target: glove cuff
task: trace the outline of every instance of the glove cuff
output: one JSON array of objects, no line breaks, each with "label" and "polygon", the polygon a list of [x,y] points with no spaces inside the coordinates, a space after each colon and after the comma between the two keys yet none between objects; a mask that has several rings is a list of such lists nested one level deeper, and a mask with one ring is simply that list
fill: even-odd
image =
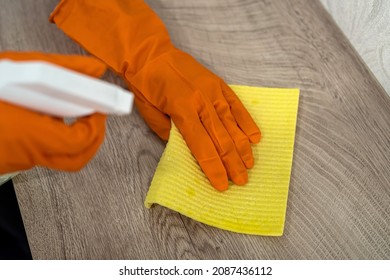
[{"label": "glove cuff", "polygon": [[53,22],[71,38],[77,42],[91,53],[103,61],[112,69],[123,77],[131,77],[137,73],[150,61],[161,55],[174,49],[167,31],[162,21],[144,1],[140,0],[122,1],[124,0],[85,0],[81,1],[77,0],[62,0],[51,14],[49,20]]}]

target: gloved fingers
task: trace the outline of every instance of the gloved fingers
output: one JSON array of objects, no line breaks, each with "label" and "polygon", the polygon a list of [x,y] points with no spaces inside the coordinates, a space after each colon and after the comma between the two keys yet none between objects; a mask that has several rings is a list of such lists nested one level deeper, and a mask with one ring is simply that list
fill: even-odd
[{"label": "gloved fingers", "polygon": [[[100,114],[95,114],[88,117],[78,121],[82,123],[86,122],[95,123],[93,126],[97,127],[96,132],[91,136],[86,138],[86,142],[82,149],[77,152],[69,153],[65,150],[59,150],[58,153],[48,154],[44,154],[44,161],[40,164],[49,168],[58,169],[66,171],[77,171],[84,167],[93,157],[96,153],[104,140],[104,128],[105,116]],[[73,127],[74,130],[79,128]]]},{"label": "gloved fingers", "polygon": [[106,116],[101,114],[95,114],[87,117],[81,118],[69,126],[64,123],[62,119],[55,118],[26,109],[4,102],[0,102],[0,111],[6,112],[7,119],[0,118],[0,126],[2,131],[6,131],[1,138],[1,144],[5,146],[0,151],[0,161],[5,162],[5,165],[0,164],[0,173],[3,169],[7,172],[29,169],[35,165],[40,165],[65,170],[79,170],[90,159],[104,138],[105,130],[105,122]]},{"label": "gloved fingers", "polygon": [[105,127],[106,115],[95,113],[95,114],[78,119],[77,121],[70,125],[64,123],[60,120],[52,118],[42,127],[43,132],[46,130],[51,133],[50,141],[45,141],[46,149],[46,154],[57,154],[62,152],[68,154],[78,154],[87,148],[90,144],[94,142],[97,136],[105,134]]},{"label": "gloved fingers", "polygon": [[221,101],[213,103],[219,117],[224,126],[231,137],[242,160],[247,168],[252,168],[254,164],[254,160],[251,145],[248,138],[237,125],[237,123],[230,111],[229,105],[226,102]]},{"label": "gloved fingers", "polygon": [[101,77],[104,73],[108,67],[104,63],[97,59],[93,57],[87,56],[74,55],[70,55],[50,54],[38,52],[22,52],[8,51],[6,52],[0,52],[0,59],[8,59],[16,61],[43,61],[55,64],[78,72],[95,77]]},{"label": "gloved fingers", "polygon": [[182,116],[172,116],[173,121],[178,128],[192,153],[203,171],[213,187],[221,192],[228,188],[228,176],[225,168],[210,137],[195,113],[194,115]]},{"label": "gloved fingers", "polygon": [[[98,113],[85,117],[79,119],[71,125],[65,124],[61,119],[53,118],[48,116],[25,110],[24,117],[29,116],[29,120],[26,128],[22,135],[29,139],[30,147],[36,164],[69,171],[74,170],[79,170],[90,158],[90,151],[96,150],[96,143],[99,143],[98,139],[103,139],[105,132],[105,124],[106,116]],[[72,158],[83,158],[78,162],[72,162]]]},{"label": "gloved fingers", "polygon": [[205,104],[200,113],[200,118],[203,125],[211,138],[222,161],[229,177],[234,183],[238,185],[242,185],[246,184],[248,180],[248,176],[246,168],[241,158],[231,137],[225,128],[216,112],[214,108],[211,104]]},{"label": "gloved fingers", "polygon": [[222,81],[221,80],[221,85],[223,93],[226,99],[230,106],[230,109],[232,114],[236,120],[238,125],[241,129],[248,137],[251,143],[258,143],[261,138],[261,134],[260,130],[249,113],[244,106],[241,101],[229,86]]},{"label": "gloved fingers", "polygon": [[171,122],[168,116],[163,113],[151,104],[140,94],[135,94],[135,103],[140,113],[148,125],[161,139],[166,141],[168,140],[171,127]]},{"label": "gloved fingers", "polygon": [[7,115],[8,121],[4,123],[5,129],[8,133],[3,136],[9,141],[21,139],[23,146],[28,144],[31,148],[31,150],[44,151],[45,155],[62,153],[69,154],[76,154],[81,152],[93,142],[97,135],[104,135],[105,127],[106,115],[97,113],[84,117],[80,118],[70,125],[65,124],[63,119],[53,117],[39,113],[5,102],[0,102],[0,107]]}]

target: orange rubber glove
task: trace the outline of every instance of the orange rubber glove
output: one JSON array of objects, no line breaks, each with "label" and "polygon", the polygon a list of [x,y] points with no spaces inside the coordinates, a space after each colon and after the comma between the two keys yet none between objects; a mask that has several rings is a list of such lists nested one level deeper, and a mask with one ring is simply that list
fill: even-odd
[{"label": "orange rubber glove", "polygon": [[[65,124],[63,120],[16,106],[5,102],[0,101],[0,174],[29,169],[37,165],[68,171],[75,171],[81,169],[94,155],[103,141],[105,132],[105,122],[106,116],[98,113],[79,119],[71,125]],[[106,70],[106,66],[95,58],[78,56],[51,55],[39,53],[28,53],[4,52],[0,54],[0,59],[23,60],[36,60],[50,62],[86,74],[99,78]]]},{"label": "orange rubber glove", "polygon": [[229,176],[235,184],[243,185],[248,181],[247,169],[252,167],[254,162],[250,143],[257,143],[260,139],[260,131],[249,114],[235,94],[221,79],[202,66],[192,57],[174,47],[171,42],[165,26],[156,14],[141,0],[124,1],[120,0],[63,0],[52,13],[50,19],[69,36],[93,54],[102,60],[125,79],[136,96],[136,105],[149,126],[163,139],[167,139],[170,126],[169,116],[178,128],[190,149],[213,186],[219,190],[227,190]]}]

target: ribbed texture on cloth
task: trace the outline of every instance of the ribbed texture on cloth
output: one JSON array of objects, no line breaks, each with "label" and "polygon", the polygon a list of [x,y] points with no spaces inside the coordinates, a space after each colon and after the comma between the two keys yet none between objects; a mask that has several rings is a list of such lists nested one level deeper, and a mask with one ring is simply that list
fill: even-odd
[{"label": "ribbed texture on cloth", "polygon": [[219,192],[212,187],[197,163],[176,127],[172,126],[168,143],[159,163],[145,201],[145,206],[149,208],[155,203],[176,211],[197,221],[219,228],[240,233],[260,235],[279,236],[283,234],[292,162],[299,95],[299,89],[285,89],[263,88],[230,85],[237,94],[260,128],[262,135],[260,143],[252,146],[255,161],[255,165],[248,173],[249,182],[244,186],[237,186],[231,183],[227,191]]}]

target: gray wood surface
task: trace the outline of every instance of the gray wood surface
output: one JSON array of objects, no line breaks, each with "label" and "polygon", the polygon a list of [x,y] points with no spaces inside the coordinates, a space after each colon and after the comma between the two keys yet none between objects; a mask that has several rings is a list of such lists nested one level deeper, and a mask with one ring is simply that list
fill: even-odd
[{"label": "gray wood surface", "polygon": [[[96,156],[80,173],[68,173],[36,168],[19,175],[14,181],[32,253],[35,259],[390,259],[390,99],[319,2],[311,0],[196,0],[155,0],[149,2],[166,24],[175,44],[192,55],[229,83],[270,87],[297,87],[301,89],[295,149],[284,237],[267,237],[244,235],[221,230],[201,224],[158,205],[150,210],[144,207],[143,202],[165,144],[152,133],[136,111],[129,117],[109,117],[106,140]],[[33,50],[64,53],[84,53],[79,47],[48,22],[47,17],[56,4],[56,0],[16,1],[0,0],[0,49]],[[122,84],[118,78],[109,73],[105,78],[110,81]]]}]

